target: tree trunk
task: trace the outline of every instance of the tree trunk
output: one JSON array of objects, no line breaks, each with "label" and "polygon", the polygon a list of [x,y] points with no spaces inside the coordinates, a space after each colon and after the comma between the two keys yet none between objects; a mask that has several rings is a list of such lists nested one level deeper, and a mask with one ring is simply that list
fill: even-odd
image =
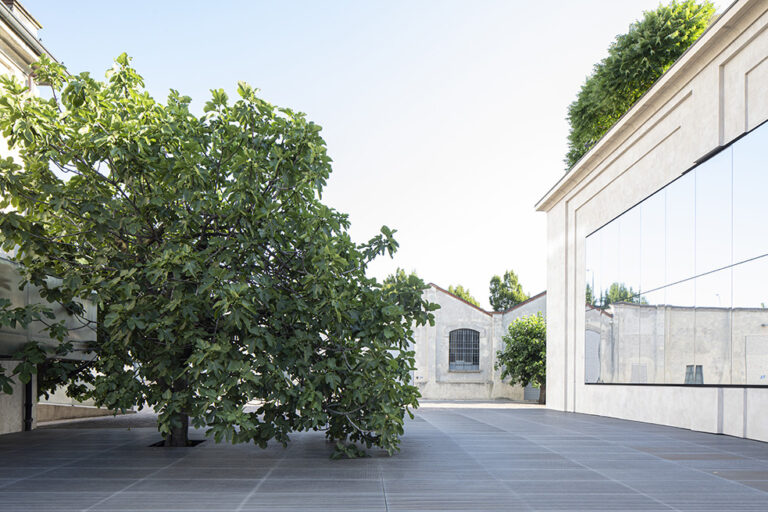
[{"label": "tree trunk", "polygon": [[189,418],[187,414],[176,414],[172,419],[171,424],[172,424],[170,433],[165,437],[164,444],[165,447],[184,447],[188,446],[188,436]]},{"label": "tree trunk", "polygon": [[545,383],[540,386],[540,391],[538,403],[542,405],[546,404],[546,383]]}]

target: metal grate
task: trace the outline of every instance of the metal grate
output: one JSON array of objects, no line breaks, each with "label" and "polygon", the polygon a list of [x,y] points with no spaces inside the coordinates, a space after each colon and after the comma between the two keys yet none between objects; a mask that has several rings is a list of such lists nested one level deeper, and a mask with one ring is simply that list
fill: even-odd
[{"label": "metal grate", "polygon": [[479,332],[471,329],[457,329],[449,333],[449,370],[468,371],[479,370]]}]

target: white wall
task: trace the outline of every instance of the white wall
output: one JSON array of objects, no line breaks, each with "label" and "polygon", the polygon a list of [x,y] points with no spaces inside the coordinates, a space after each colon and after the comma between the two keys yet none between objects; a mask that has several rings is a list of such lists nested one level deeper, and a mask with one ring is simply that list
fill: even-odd
[{"label": "white wall", "polygon": [[547,351],[548,379],[548,406],[555,409],[603,415],[746,437],[768,441],[768,388],[704,388],[657,386],[585,385],[585,284],[584,240],[587,235],[638,202],[675,179],[711,150],[728,143],[768,118],[768,0],[741,0],[732,5],[711,28],[608,133],[536,206],[548,216],[548,338]]}]

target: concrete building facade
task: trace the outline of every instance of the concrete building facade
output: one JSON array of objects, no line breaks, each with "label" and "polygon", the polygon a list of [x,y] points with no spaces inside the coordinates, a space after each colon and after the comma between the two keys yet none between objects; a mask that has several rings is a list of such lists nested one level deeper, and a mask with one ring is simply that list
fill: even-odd
[{"label": "concrete building facade", "polygon": [[424,292],[427,300],[442,306],[435,313],[435,326],[419,326],[415,331],[416,370],[414,374],[414,381],[425,399],[486,400],[503,398],[515,400],[538,400],[538,390],[510,384],[500,379],[500,371],[495,370],[496,352],[502,349],[503,343],[502,337],[507,331],[509,324],[517,318],[541,313],[546,315],[546,293],[543,292],[512,308],[502,312],[488,312],[466,301],[434,284],[430,284],[430,288]]},{"label": "concrete building facade", "polygon": [[536,205],[548,218],[547,350],[548,406],[554,409],[608,416],[768,441],[768,200],[768,124],[763,124],[768,118],[768,0],[739,0],[730,5],[703,35],[609,131]]}]

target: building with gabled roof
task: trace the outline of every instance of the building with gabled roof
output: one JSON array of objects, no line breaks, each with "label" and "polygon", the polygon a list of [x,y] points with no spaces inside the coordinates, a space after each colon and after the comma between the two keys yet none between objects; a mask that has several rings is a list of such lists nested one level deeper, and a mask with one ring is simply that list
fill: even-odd
[{"label": "building with gabled roof", "polygon": [[459,400],[488,400],[493,399],[538,400],[538,390],[531,387],[524,388],[501,380],[500,371],[495,369],[496,353],[503,345],[502,338],[511,322],[518,318],[539,313],[546,314],[546,292],[542,292],[511,308],[501,312],[490,312],[468,302],[436,284],[430,283],[430,288],[424,292],[426,299],[441,306],[435,313],[435,326],[419,326],[415,331],[416,370],[414,374],[414,380],[424,399]]}]

